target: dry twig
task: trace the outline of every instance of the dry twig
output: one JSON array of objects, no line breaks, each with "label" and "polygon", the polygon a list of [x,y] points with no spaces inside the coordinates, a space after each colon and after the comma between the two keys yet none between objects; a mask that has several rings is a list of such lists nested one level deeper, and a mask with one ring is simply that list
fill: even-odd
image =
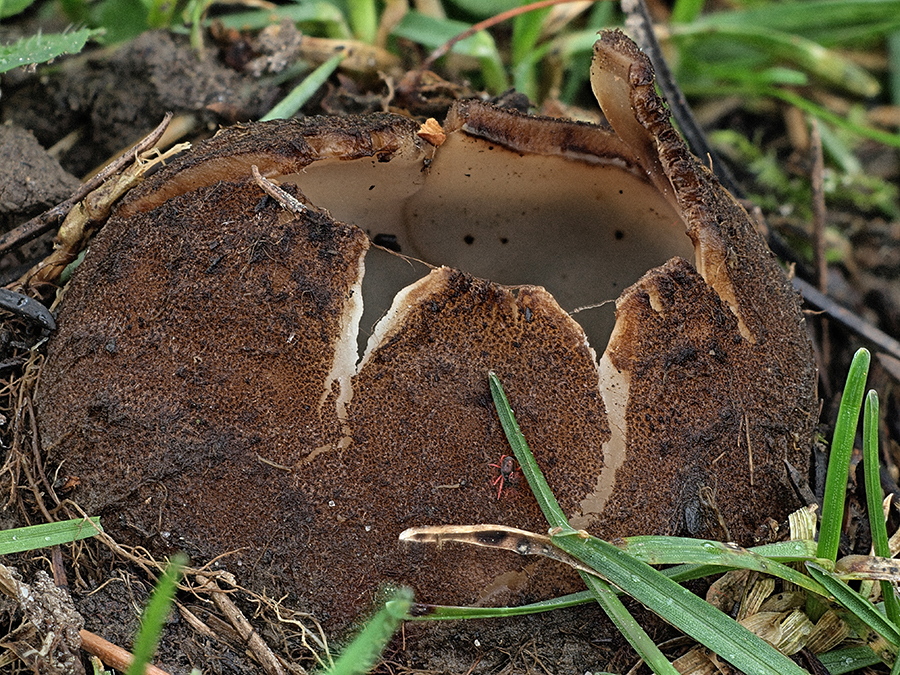
[{"label": "dry twig", "polygon": [[65,217],[74,205],[100,186],[111,176],[121,170],[137,156],[153,147],[162,136],[172,118],[172,113],[166,113],[160,125],[149,134],[121,155],[96,175],[82,185],[66,200],[54,207],[0,237],[0,255],[33,239],[50,230],[60,218]]},{"label": "dry twig", "polygon": [[[90,654],[99,658],[105,665],[122,672],[127,671],[133,660],[133,655],[126,650],[89,631],[82,629],[80,633],[83,649]],[[155,666],[148,664],[145,671],[145,675],[169,675],[167,672]]]},{"label": "dry twig", "polygon": [[197,580],[201,588],[211,593],[213,601],[222,613],[226,616],[269,675],[287,675],[280,661],[266,644],[236,605],[230,600],[225,592],[211,579],[197,574]]}]

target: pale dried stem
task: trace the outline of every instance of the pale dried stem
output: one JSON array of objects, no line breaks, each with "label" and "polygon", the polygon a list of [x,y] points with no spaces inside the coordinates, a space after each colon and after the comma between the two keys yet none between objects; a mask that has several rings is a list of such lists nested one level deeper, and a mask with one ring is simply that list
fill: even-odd
[{"label": "pale dried stem", "polygon": [[254,180],[259,187],[267,194],[274,199],[286,209],[297,214],[304,213],[310,209],[275,183],[262,175],[256,165],[252,165],[251,170]]}]

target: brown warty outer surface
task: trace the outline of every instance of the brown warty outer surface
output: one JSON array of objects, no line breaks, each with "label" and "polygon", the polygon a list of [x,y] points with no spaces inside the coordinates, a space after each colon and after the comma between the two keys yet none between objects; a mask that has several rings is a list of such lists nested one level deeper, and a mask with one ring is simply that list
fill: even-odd
[{"label": "brown warty outer surface", "polygon": [[[422,601],[451,604],[527,602],[582,588],[579,578],[558,564],[483,550],[400,548],[396,536],[408,526],[499,523],[544,533],[547,527],[524,481],[514,474],[498,500],[493,463],[509,452],[488,392],[487,370],[498,373],[539,464],[573,524],[605,538],[656,533],[707,536],[750,544],[765,517],[781,519],[796,507],[783,462],[807,467],[816,412],[814,364],[796,296],[745,212],[685,148],[655,92],[649,61],[620,33],[605,33],[596,49],[592,83],[613,130],[510,113],[479,102],[460,102],[444,124],[448,141],[436,148],[416,136],[417,124],[397,115],[259,123],[227,128],[129,194],[97,237],[66,293],[36,399],[43,447],[62,473],[82,479],[72,498],[120,540],[161,552],[184,548],[198,562],[239,549],[222,562],[248,586],[291,591],[296,603],[337,628],[356,616],[382,582],[408,582]],[[250,179],[252,164],[309,206],[300,214],[287,211]],[[432,268],[371,246],[379,234]],[[603,308],[568,314],[578,306],[616,299],[616,315]]]}]

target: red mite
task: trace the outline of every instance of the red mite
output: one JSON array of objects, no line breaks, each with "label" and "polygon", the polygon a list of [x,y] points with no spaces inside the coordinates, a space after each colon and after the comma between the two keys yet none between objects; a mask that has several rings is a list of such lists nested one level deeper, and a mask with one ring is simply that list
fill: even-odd
[{"label": "red mite", "polygon": [[514,457],[506,454],[500,456],[498,464],[491,464],[488,466],[499,469],[499,474],[491,483],[492,486],[498,486],[497,498],[500,499],[503,490],[506,484],[516,472],[516,461]]}]

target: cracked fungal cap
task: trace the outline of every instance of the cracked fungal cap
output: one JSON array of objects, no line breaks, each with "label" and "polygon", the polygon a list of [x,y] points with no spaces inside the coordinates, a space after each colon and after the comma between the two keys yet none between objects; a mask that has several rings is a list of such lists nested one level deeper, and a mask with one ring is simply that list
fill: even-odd
[{"label": "cracked fungal cap", "polygon": [[[523,602],[579,588],[579,579],[555,563],[451,546],[439,551],[397,545],[398,533],[416,525],[498,523],[544,532],[547,526],[518,472],[509,473],[498,499],[496,463],[509,452],[490,398],[486,371],[496,370],[550,485],[575,526],[607,538],[650,533],[686,534],[749,543],[766,518],[782,519],[795,505],[784,464],[806,467],[816,409],[813,361],[796,296],[743,209],[686,149],[655,92],[651,64],[622,33],[608,31],[597,44],[591,81],[612,129],[522,115],[475,101],[458,103],[437,131],[396,115],[280,121],[228,127],[129,194],[94,243],[66,295],[37,396],[42,443],[63,474],[81,478],[73,498],[121,539],[158,551],[181,547],[198,560],[235,550],[223,563],[260,586],[290,590],[331,627],[345,624],[383,581],[412,583],[420,600],[448,604]],[[300,214],[286,211],[251,179],[252,164],[308,205]]]}]

